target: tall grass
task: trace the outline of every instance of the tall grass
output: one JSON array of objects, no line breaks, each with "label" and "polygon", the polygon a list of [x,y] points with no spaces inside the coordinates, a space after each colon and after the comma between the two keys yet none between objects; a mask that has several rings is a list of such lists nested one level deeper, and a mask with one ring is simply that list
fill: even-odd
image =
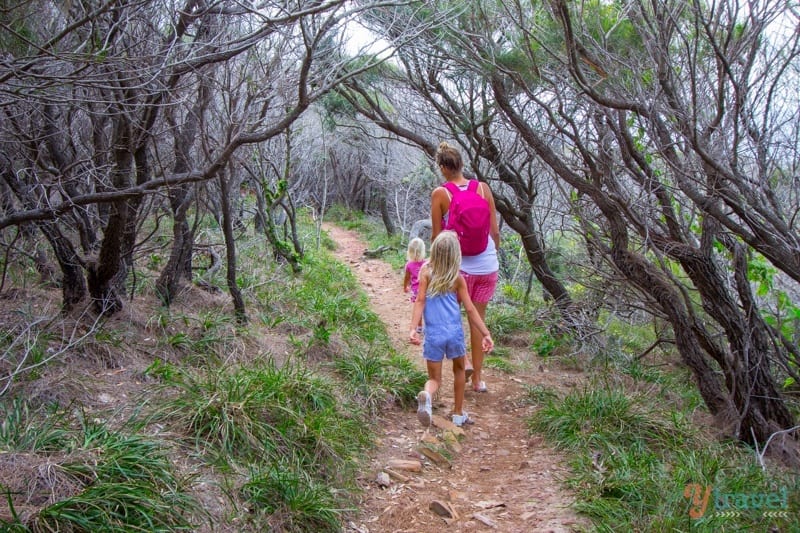
[{"label": "tall grass", "polygon": [[383,409],[394,404],[409,405],[416,398],[416,394],[423,388],[427,375],[413,364],[408,357],[393,352],[387,357],[383,351],[368,350],[354,353],[347,357],[339,358],[334,361],[334,367],[344,379],[353,395],[371,414],[377,414]]},{"label": "tall grass", "polygon": [[314,373],[306,366],[292,362],[279,366],[269,359],[254,367],[222,368],[201,373],[172,374],[168,385],[175,389],[170,399],[157,403],[152,421],[166,424],[175,432],[183,435],[201,455],[224,472],[234,473],[244,464],[252,473],[236,491],[257,514],[252,519],[266,530],[295,531],[336,531],[340,517],[339,509],[346,508],[350,492],[354,489],[354,476],[364,451],[371,443],[371,433],[363,412],[352,400],[337,393],[337,386],[330,379]]},{"label": "tall grass", "polygon": [[[45,426],[34,420],[26,420],[28,409],[20,400],[11,403],[13,411],[3,424],[2,445],[5,459],[13,460],[14,454],[19,454],[27,465],[41,465],[32,472],[39,472],[27,481],[30,494],[35,495],[43,491],[63,496],[52,503],[38,506],[23,519],[16,511],[17,505],[31,507],[20,493],[6,495],[12,519],[0,523],[5,531],[100,531],[119,532],[142,531],[190,531],[196,528],[195,520],[202,516],[202,510],[190,495],[188,482],[175,474],[171,461],[161,443],[149,438],[113,430],[101,423],[88,420],[84,414],[73,420],[66,412],[51,410]],[[39,431],[39,435],[34,439],[31,433]],[[27,470],[16,474],[25,477]]]},{"label": "tall grass", "polygon": [[177,390],[170,398],[156,405],[152,421],[169,423],[174,430],[187,437],[197,450],[222,465],[232,460],[248,463],[257,462],[272,462],[291,453],[302,459],[299,463],[325,477],[345,469],[368,441],[369,435],[358,407],[335,393],[335,384],[299,364],[276,365],[270,358],[258,366],[210,369],[206,372],[185,372],[174,376],[169,384]]},{"label": "tall grass", "polygon": [[340,507],[342,499],[330,484],[325,484],[310,474],[302,464],[302,459],[289,454],[250,472],[248,481],[240,489],[241,496],[253,507],[256,522],[260,519],[273,530],[314,533],[335,532],[341,531],[341,523],[342,513],[347,510]]},{"label": "tall grass", "polygon": [[351,271],[344,265],[336,261],[326,252],[308,254],[304,261],[305,268],[302,283],[289,285],[280,297],[288,309],[297,310],[291,316],[293,320],[298,320],[311,330],[322,324],[330,331],[339,332],[345,342],[349,341],[370,343],[379,342],[389,343],[385,326],[369,307],[369,302]]},{"label": "tall grass", "polygon": [[395,353],[385,325],[369,307],[369,302],[351,271],[332,257],[326,250],[309,251],[304,260],[303,277],[283,286],[283,291],[271,299],[272,306],[284,309],[285,321],[292,322],[310,332],[307,351],[316,353],[319,346],[328,344],[335,334],[348,348],[335,356],[331,362],[333,367],[344,380],[348,390],[367,411],[374,414],[394,402],[406,404],[412,401],[424,382],[424,375],[405,355]]},{"label": "tall grass", "polygon": [[576,510],[590,517],[599,531],[617,531],[621,525],[632,531],[767,531],[773,526],[781,530],[792,523],[797,503],[790,505],[788,517],[765,517],[760,510],[751,510],[734,517],[715,512],[713,501],[702,518],[694,519],[689,516],[691,501],[684,496],[684,488],[691,483],[712,487],[720,493],[755,494],[774,492],[784,487],[795,494],[799,486],[797,478],[775,471],[767,473],[757,465],[747,450],[738,445],[722,443],[703,436],[686,415],[662,408],[666,403],[663,398],[629,394],[621,389],[598,386],[572,392],[561,399],[548,393],[536,395],[545,404],[528,420],[531,431],[542,433],[567,454],[572,473],[567,482],[577,493]]},{"label": "tall grass", "polygon": [[44,453],[53,452],[65,449],[68,445],[70,434],[62,419],[64,415],[55,407],[46,406],[39,409],[32,409],[28,402],[18,397],[0,403],[0,450],[7,452],[17,452]]}]

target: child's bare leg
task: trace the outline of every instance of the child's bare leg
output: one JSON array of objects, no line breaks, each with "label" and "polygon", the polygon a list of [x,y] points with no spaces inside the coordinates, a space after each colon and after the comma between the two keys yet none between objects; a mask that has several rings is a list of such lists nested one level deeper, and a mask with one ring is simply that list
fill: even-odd
[{"label": "child's bare leg", "polygon": [[454,383],[454,414],[463,415],[463,404],[465,389],[465,369],[466,355],[452,360],[453,365]]},{"label": "child's bare leg", "polygon": [[424,389],[417,396],[418,404],[417,417],[421,424],[426,427],[430,426],[432,422],[432,398],[439,389],[441,381],[441,371],[442,363],[426,360],[428,379],[425,384]]},{"label": "child's bare leg", "polygon": [[433,398],[440,386],[441,382],[442,362],[435,362],[426,360],[426,364],[428,376],[428,379],[425,384],[424,390]]}]

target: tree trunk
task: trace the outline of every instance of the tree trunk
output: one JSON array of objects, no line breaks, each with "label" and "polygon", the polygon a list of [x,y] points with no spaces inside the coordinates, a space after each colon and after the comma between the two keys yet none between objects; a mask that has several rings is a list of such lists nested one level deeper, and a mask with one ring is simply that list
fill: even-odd
[{"label": "tree trunk", "polygon": [[[64,130],[60,127],[63,121],[57,116],[53,105],[45,104],[42,111],[44,120],[43,127],[44,137],[48,155],[51,159],[61,174],[60,184],[69,197],[74,197],[80,194],[70,173],[73,166],[68,156],[68,150],[62,138]],[[94,206],[71,211],[69,215],[73,220],[79,236],[82,248],[85,253],[93,253],[97,244],[97,238],[94,226],[90,217],[90,213],[94,212]]]},{"label": "tree trunk", "polygon": [[519,234],[527,259],[536,278],[542,285],[544,289],[554,300],[563,318],[571,325],[579,325],[578,318],[580,314],[566,288],[552,270],[546,260],[546,254],[535,230],[530,224],[531,218],[523,220],[498,204],[498,210],[507,224]]},{"label": "tree trunk", "polygon": [[118,292],[118,286],[115,281],[120,270],[122,242],[128,220],[128,203],[124,201],[113,202],[108,222],[104,232],[100,251],[97,260],[86,265],[88,286],[89,293],[96,311],[100,314],[109,316],[123,308],[123,301]]},{"label": "tree trunk", "polygon": [[[129,204],[127,200],[118,200],[111,203],[109,216],[104,231],[97,260],[86,264],[89,294],[96,311],[104,315],[112,315],[123,307],[123,301],[118,291],[120,274],[123,259],[122,250],[126,229],[130,220]],[[116,189],[124,189],[130,185],[134,159],[134,151],[132,147],[132,125],[126,116],[117,116],[114,121],[113,142],[113,168],[110,175],[111,186]]]},{"label": "tree trunk", "polygon": [[61,283],[63,300],[62,305],[64,312],[70,312],[87,297],[87,282],[82,269],[82,263],[71,242],[61,234],[54,222],[42,222],[37,224],[40,229],[47,239],[51,246],[62,273]]},{"label": "tree trunk", "polygon": [[226,274],[227,285],[233,301],[235,317],[238,323],[243,324],[247,322],[244,300],[238,287],[236,279],[237,265],[235,239],[233,229],[233,222],[231,218],[231,207],[229,197],[229,181],[224,175],[224,171],[220,171],[219,176],[219,181],[221,201],[222,225],[226,248],[227,268],[227,276]]},{"label": "tree trunk", "polygon": [[773,341],[772,337],[757,308],[748,277],[748,267],[745,247],[738,241],[718,233],[715,228],[710,228],[714,223],[709,219],[704,225],[704,238],[709,239],[715,237],[724,242],[733,256],[735,289],[738,295],[738,302],[730,291],[728,283],[711,255],[711,247],[704,253],[682,246],[673,245],[669,249],[680,262],[700,293],[705,311],[723,327],[728,344],[728,350],[717,349],[713,352],[725,378],[725,384],[736,410],[731,419],[725,421],[731,434],[744,441],[766,442],[770,435],[779,430],[794,427],[794,417],[786,406],[773,380],[770,359],[778,359],[774,352],[780,348],[780,344]]},{"label": "tree trunk", "polygon": [[[69,312],[87,296],[87,283],[83,273],[82,262],[71,242],[60,231],[55,222],[51,221],[36,221],[36,225],[45,237],[50,245],[61,270],[62,278],[62,308],[65,312]],[[3,165],[1,174],[5,182],[23,206],[28,209],[35,209],[38,204],[44,201],[36,192],[28,188],[21,180],[18,174],[12,171],[10,166]]]},{"label": "tree trunk", "polygon": [[[169,306],[177,293],[182,279],[192,280],[192,259],[194,243],[194,232],[190,227],[187,220],[188,209],[195,196],[191,185],[183,185],[169,189],[169,200],[173,215],[173,240],[169,258],[160,275],[156,285],[157,294],[164,305]],[[181,128],[178,128],[171,113],[166,114],[167,121],[173,126],[175,160],[173,171],[177,174],[188,172],[191,167],[191,152],[196,140],[202,114],[209,100],[211,92],[207,86],[207,78],[202,78],[196,103],[188,114]]]},{"label": "tree trunk", "polygon": [[725,420],[736,414],[734,404],[723,390],[723,385],[715,370],[707,361],[702,341],[695,334],[696,324],[682,303],[681,296],[664,276],[645,260],[634,253],[616,245],[611,252],[614,263],[623,274],[642,291],[650,295],[665,315],[672,327],[675,337],[676,346],[683,362],[689,367],[695,377],[699,391],[710,413]]},{"label": "tree trunk", "polygon": [[186,187],[174,187],[170,192],[169,196],[173,214],[173,239],[169,259],[162,270],[156,283],[156,292],[163,305],[170,306],[179,289],[181,279],[186,278],[191,279],[191,269],[187,276],[186,269],[187,261],[191,266],[191,258],[193,246],[193,234],[187,222],[186,215],[193,196]]},{"label": "tree trunk", "polygon": [[389,211],[388,204],[385,191],[380,191],[379,206],[382,220],[385,228],[389,237],[393,236],[396,232],[394,224],[393,219]]}]

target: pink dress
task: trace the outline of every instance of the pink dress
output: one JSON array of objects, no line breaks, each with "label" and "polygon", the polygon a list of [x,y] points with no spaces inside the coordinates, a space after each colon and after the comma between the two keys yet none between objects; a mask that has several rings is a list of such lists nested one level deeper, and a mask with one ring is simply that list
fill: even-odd
[{"label": "pink dress", "polygon": [[425,261],[408,261],[405,267],[406,271],[410,274],[411,302],[415,301],[418,293],[419,283],[419,273],[424,262]]}]

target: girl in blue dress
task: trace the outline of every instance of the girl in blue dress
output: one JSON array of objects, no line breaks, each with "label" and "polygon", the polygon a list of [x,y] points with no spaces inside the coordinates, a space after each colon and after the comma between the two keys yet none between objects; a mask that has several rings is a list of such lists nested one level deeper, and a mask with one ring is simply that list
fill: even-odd
[{"label": "girl in blue dress", "polygon": [[471,423],[468,413],[463,409],[465,382],[465,359],[466,349],[460,309],[460,303],[464,306],[470,326],[480,333],[483,352],[490,352],[494,345],[489,331],[469,295],[466,282],[460,272],[461,260],[460,246],[456,234],[451,231],[442,231],[432,243],[429,260],[420,270],[418,295],[413,308],[409,340],[416,345],[422,343],[417,328],[420,318],[424,318],[425,330],[423,349],[423,357],[426,363],[428,378],[423,391],[418,394],[418,418],[424,426],[430,426],[432,414],[431,400],[441,385],[442,363],[445,357],[453,362],[454,384],[454,404],[452,420],[456,427]]}]

